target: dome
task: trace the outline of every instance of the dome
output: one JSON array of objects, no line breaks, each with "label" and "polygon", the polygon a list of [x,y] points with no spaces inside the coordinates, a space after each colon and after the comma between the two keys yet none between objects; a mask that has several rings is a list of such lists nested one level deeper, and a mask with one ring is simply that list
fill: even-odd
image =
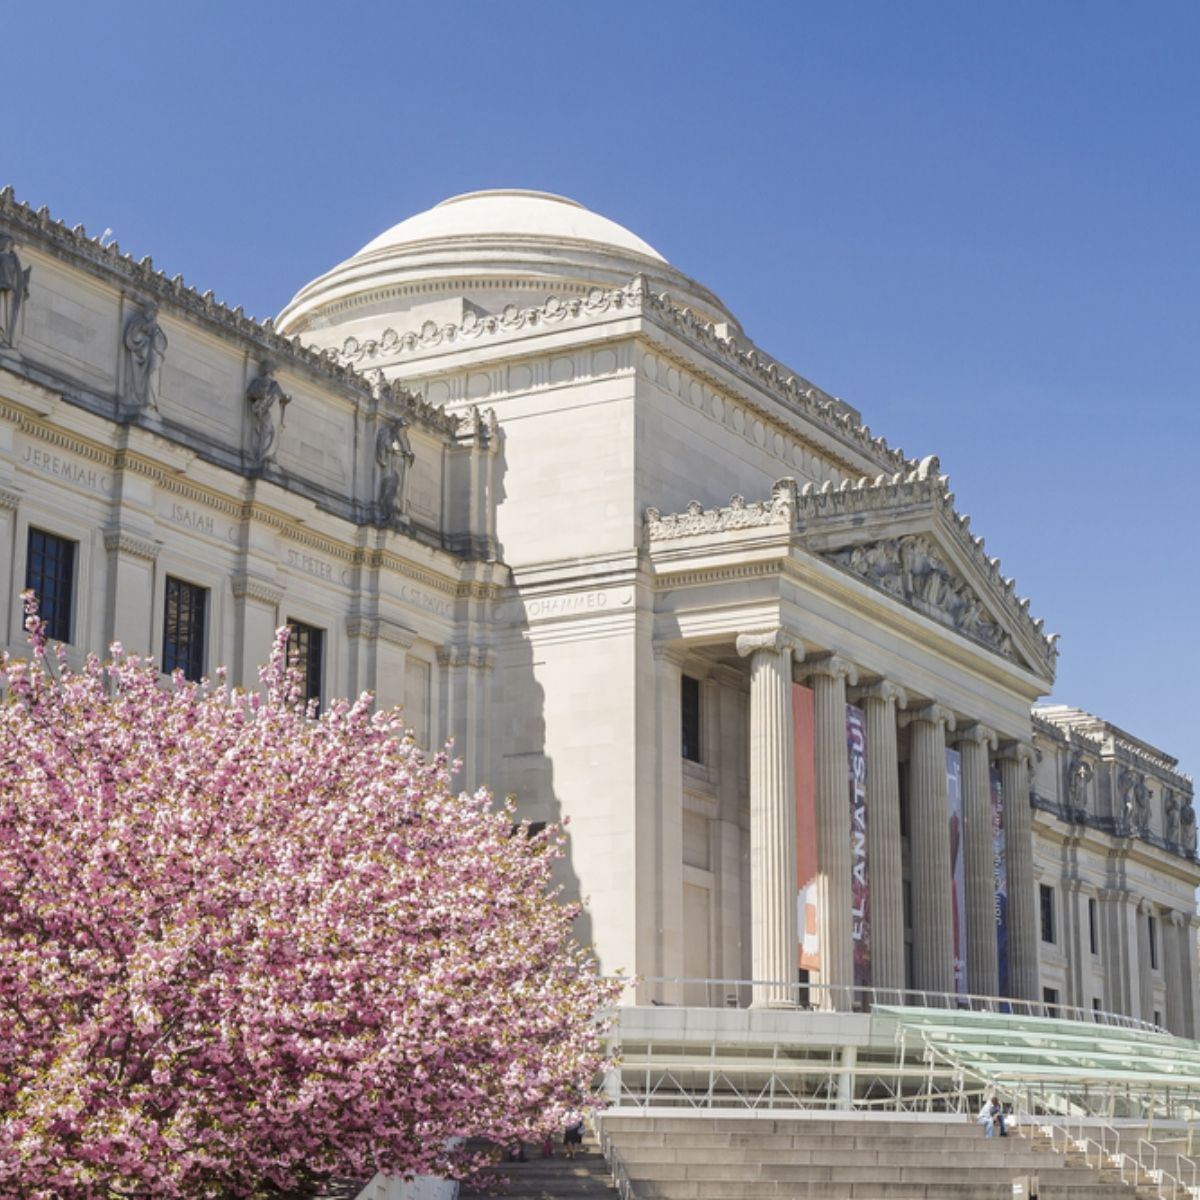
[{"label": "dome", "polygon": [[556,241],[580,241],[597,243],[648,257],[662,263],[666,261],[653,247],[619,224],[589,210],[574,200],[551,193],[514,189],[495,189],[467,193],[446,199],[428,210],[400,222],[364,246],[356,257],[423,241],[506,235],[538,238]]},{"label": "dome", "polygon": [[469,312],[479,315],[542,305],[550,298],[585,296],[594,289],[620,289],[641,275],[651,291],[670,294],[673,303],[692,310],[702,319],[740,332],[740,325],[714,294],[670,264],[660,253],[630,230],[566,197],[539,191],[498,189],[456,195],[391,227],[343,262],[301,289],[277,317],[276,327],[319,348],[338,348],[347,337],[376,338],[389,329],[401,333],[432,322],[459,324]]}]

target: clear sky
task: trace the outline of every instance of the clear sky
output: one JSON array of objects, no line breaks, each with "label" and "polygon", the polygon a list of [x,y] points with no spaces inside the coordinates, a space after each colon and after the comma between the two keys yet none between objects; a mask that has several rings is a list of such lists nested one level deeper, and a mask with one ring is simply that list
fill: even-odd
[{"label": "clear sky", "polygon": [[22,198],[96,234],[110,227],[124,248],[260,317],[277,312],[295,290],[400,219],[460,191],[511,185],[562,192],[629,227],[723,298],[766,351],[860,409],[871,427],[914,456],[937,452],[974,527],[1062,643],[1056,699],[1091,709],[1198,768],[1200,513],[1196,498],[1200,172],[1200,3],[984,0],[808,3],[543,2],[75,4],[6,4],[0,175]]}]

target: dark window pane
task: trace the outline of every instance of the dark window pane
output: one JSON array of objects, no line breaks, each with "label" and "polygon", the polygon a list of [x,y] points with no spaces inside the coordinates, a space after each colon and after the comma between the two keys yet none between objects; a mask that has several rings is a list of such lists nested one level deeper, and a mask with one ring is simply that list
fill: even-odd
[{"label": "dark window pane", "polygon": [[287,652],[288,667],[297,669],[301,675],[302,694],[305,701],[316,700],[319,707],[322,686],[323,630],[289,619],[290,629]]},{"label": "dark window pane", "polygon": [[1090,952],[1094,955],[1098,953],[1097,905],[1096,899],[1088,897],[1088,911]]},{"label": "dark window pane", "polygon": [[30,527],[28,537],[26,588],[36,592],[39,615],[45,623],[48,636],[63,642],[71,642],[72,629],[73,590],[76,542]]},{"label": "dark window pane", "polygon": [[1054,910],[1054,892],[1052,887],[1042,884],[1040,888],[1041,930],[1041,941],[1048,943],[1055,943]]},{"label": "dark window pane", "polygon": [[166,583],[162,669],[169,674],[179,668],[189,680],[199,680],[204,674],[205,625],[207,589],[168,576]]},{"label": "dark window pane", "polygon": [[1157,925],[1156,918],[1152,916],[1147,916],[1148,928],[1148,938],[1150,962],[1151,969],[1158,969],[1158,964]]},{"label": "dark window pane", "polygon": [[701,722],[700,699],[700,681],[684,674],[681,686],[681,711],[682,757],[696,763],[701,761],[701,749],[700,738]]}]

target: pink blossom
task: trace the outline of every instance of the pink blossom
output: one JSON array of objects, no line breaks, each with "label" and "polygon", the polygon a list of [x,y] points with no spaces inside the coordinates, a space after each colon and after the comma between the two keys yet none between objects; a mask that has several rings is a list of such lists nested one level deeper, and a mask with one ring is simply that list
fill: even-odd
[{"label": "pink blossom", "polygon": [[0,1196],[40,1198],[280,1196],[334,1175],[464,1174],[473,1162],[446,1147],[454,1137],[535,1138],[587,1101],[602,1058],[603,1025],[595,1019],[616,997],[570,932],[577,908],[557,901],[550,875],[565,843],[560,831],[513,836],[513,813],[485,793],[454,795],[447,754],[427,755],[414,744],[398,713],[375,713],[369,696],[333,704],[315,720],[296,701],[300,681],[286,670],[283,630],[261,675],[262,693],[242,694],[223,681],[161,685],[156,666],[120,652],[71,673],[61,653],[54,663],[29,599],[30,660],[0,659],[7,694],[0,711]]}]

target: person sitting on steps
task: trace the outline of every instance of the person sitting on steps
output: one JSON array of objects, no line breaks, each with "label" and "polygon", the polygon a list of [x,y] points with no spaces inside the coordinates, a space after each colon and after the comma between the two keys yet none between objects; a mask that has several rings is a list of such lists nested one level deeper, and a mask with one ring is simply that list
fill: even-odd
[{"label": "person sitting on steps", "polygon": [[998,1126],[999,1137],[1007,1137],[1007,1131],[1004,1113],[997,1097],[994,1095],[989,1098],[985,1097],[978,1119],[979,1123],[985,1127],[987,1137],[994,1137]]}]

